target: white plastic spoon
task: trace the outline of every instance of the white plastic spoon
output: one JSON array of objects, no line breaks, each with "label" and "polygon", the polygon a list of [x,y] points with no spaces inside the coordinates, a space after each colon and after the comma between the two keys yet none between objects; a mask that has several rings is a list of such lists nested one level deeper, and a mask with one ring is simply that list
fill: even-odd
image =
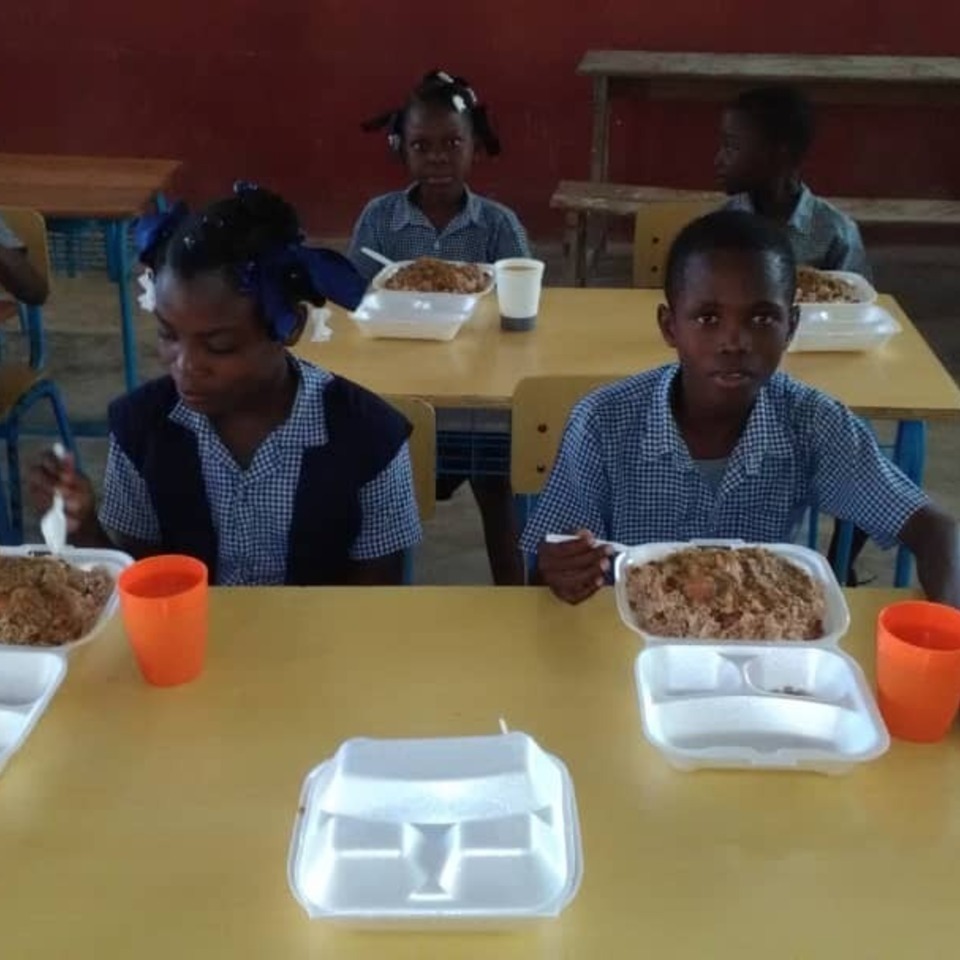
[{"label": "white plastic spoon", "polygon": [[[594,539],[594,545],[598,547],[605,546],[610,548],[616,553],[624,553],[628,552],[633,548],[618,542],[600,539]],[[574,535],[547,534],[544,541],[550,544],[558,544],[573,541],[581,538]]]},{"label": "white plastic spoon", "polygon": [[[63,496],[59,489],[54,492],[52,505],[42,518],[40,525],[42,535],[47,546],[54,555],[61,553],[66,545],[67,537],[67,523]],[[66,452],[62,444],[56,443],[52,449],[58,460],[63,461],[66,456]]]},{"label": "white plastic spoon", "polygon": [[378,252],[367,247],[362,247],[361,252],[369,258],[379,263],[385,267],[391,267],[395,266],[395,261],[393,261]]}]

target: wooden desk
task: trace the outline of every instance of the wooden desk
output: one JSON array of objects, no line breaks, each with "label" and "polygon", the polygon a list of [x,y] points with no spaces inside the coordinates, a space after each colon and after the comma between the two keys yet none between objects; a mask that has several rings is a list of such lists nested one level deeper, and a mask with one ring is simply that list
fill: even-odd
[{"label": "wooden desk", "polygon": [[129,284],[130,268],[127,236],[129,221],[139,215],[168,188],[181,165],[179,161],[160,159],[12,154],[0,154],[0,205],[15,205],[36,209],[49,218],[99,220],[105,232],[108,262],[112,263],[117,278],[124,356],[125,383],[129,390],[137,385],[137,351]]},{"label": "wooden desk", "polygon": [[[609,590],[579,608],[567,608],[540,590],[472,588],[215,591],[207,674],[190,686],[168,690],[148,688],[139,678],[118,626],[70,661],[70,673],[47,715],[0,778],[0,910],[5,958],[93,960],[116,957],[316,960],[320,958],[572,958],[663,957],[930,957],[960,934],[952,883],[960,856],[960,733],[933,747],[895,743],[886,756],[846,777],[674,771],[642,737],[632,671],[639,644],[618,622]],[[559,919],[508,935],[356,934],[307,919],[287,888],[285,861],[302,778],[348,737],[473,735],[495,732],[500,715],[566,761],[574,778],[583,832],[585,872],[579,896]],[[854,628],[843,645],[871,670],[874,616],[895,593],[860,589],[850,594]]]},{"label": "wooden desk", "polygon": [[771,82],[781,82],[804,86],[814,98],[848,103],[913,102],[944,98],[956,103],[960,95],[960,57],[838,56],[783,54],[616,51],[588,51],[577,70],[593,79],[593,132],[591,154],[591,181],[609,180],[609,102],[613,84],[628,83],[641,89],[649,98],[668,98],[729,99],[739,88]]},{"label": "wooden desk", "polygon": [[[440,407],[509,408],[517,382],[528,376],[578,374],[624,376],[670,361],[674,355],[663,342],[654,318],[661,293],[642,289],[548,288],[544,291],[538,326],[532,333],[507,334],[500,331],[495,298],[487,297],[471,320],[451,343],[364,339],[346,314],[336,311],[332,324],[334,337],[326,343],[302,342],[296,350],[301,356],[358,382],[379,393],[421,397]],[[960,390],[914,326],[890,297],[881,300],[901,321],[904,331],[880,350],[861,354],[788,354],[784,368],[794,376],[833,395],[865,416],[903,420],[960,418]]]},{"label": "wooden desk", "polygon": [[24,206],[39,210],[46,217],[124,219],[136,217],[147,207],[156,195],[167,189],[181,165],[179,161],[159,159],[16,154],[0,153],[0,205]]}]

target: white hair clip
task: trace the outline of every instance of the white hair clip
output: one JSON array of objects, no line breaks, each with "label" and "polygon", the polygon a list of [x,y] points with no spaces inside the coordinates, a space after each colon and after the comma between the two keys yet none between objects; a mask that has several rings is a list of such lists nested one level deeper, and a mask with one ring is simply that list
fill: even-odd
[{"label": "white hair clip", "polygon": [[459,94],[456,94],[451,98],[451,102],[457,112],[462,113],[467,110],[467,104],[463,97]]},{"label": "white hair clip", "polygon": [[156,290],[154,280],[154,274],[152,269],[147,268],[138,276],[138,284],[142,291],[138,298],[138,303],[141,309],[147,312],[155,312],[156,308]]},{"label": "white hair clip", "polygon": [[308,323],[310,327],[309,335],[312,342],[326,342],[332,338],[333,332],[328,325],[328,321],[333,315],[327,307],[318,307],[305,301],[301,304],[307,311]]},{"label": "white hair clip", "polygon": [[444,83],[449,84],[454,84],[455,82],[454,78],[450,74],[445,71],[437,71],[435,75],[437,79]]}]

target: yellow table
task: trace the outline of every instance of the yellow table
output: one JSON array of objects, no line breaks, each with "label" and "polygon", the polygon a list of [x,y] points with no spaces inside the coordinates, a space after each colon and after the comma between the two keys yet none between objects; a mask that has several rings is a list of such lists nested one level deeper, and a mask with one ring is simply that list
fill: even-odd
[{"label": "yellow table", "polygon": [[[618,623],[609,591],[579,608],[567,608],[540,590],[473,588],[217,591],[213,597],[211,653],[206,676],[184,689],[159,690],[142,684],[117,626],[70,662],[70,674],[50,710],[0,778],[0,925],[3,957],[42,960],[306,958],[546,958],[687,957],[891,958],[940,956],[960,933],[955,893],[960,850],[960,745],[957,733],[937,747],[894,744],[888,755],[841,779],[806,774],[676,773],[642,738],[632,672],[638,641]],[[583,831],[585,876],[578,898],[558,920],[507,935],[357,934],[307,919],[287,889],[285,863],[302,777],[348,737],[490,734],[501,716],[566,761],[575,781]],[[894,592],[861,590],[850,594],[854,626],[846,648],[870,664],[874,615]]]},{"label": "yellow table", "polygon": [[[549,288],[544,291],[538,326],[532,333],[501,333],[495,298],[486,298],[472,319],[451,343],[364,339],[346,314],[335,312],[332,339],[326,343],[304,342],[297,349],[302,356],[381,393],[422,397],[440,407],[509,407],[516,384],[525,377],[557,374],[626,375],[673,360],[673,354],[662,341],[655,319],[660,292],[639,289]],[[866,417],[904,419],[960,418],[960,390],[915,327],[892,298],[883,297],[881,303],[894,313],[905,329],[880,350],[861,354],[799,354],[787,356],[784,368],[795,376],[835,396]]]}]

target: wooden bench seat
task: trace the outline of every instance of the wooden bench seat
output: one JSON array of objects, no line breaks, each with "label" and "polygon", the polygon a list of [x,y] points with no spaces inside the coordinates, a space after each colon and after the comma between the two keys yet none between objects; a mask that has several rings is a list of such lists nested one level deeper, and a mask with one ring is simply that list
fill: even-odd
[{"label": "wooden bench seat", "polygon": [[[584,285],[587,277],[587,221],[590,214],[605,216],[634,216],[643,205],[657,202],[683,200],[715,199],[718,205],[723,201],[723,194],[715,192],[585,181],[561,181],[551,199],[550,207],[566,211],[566,283],[572,286]],[[876,225],[960,225],[960,201],[943,199],[885,198],[840,198],[827,198],[861,224]]]}]

